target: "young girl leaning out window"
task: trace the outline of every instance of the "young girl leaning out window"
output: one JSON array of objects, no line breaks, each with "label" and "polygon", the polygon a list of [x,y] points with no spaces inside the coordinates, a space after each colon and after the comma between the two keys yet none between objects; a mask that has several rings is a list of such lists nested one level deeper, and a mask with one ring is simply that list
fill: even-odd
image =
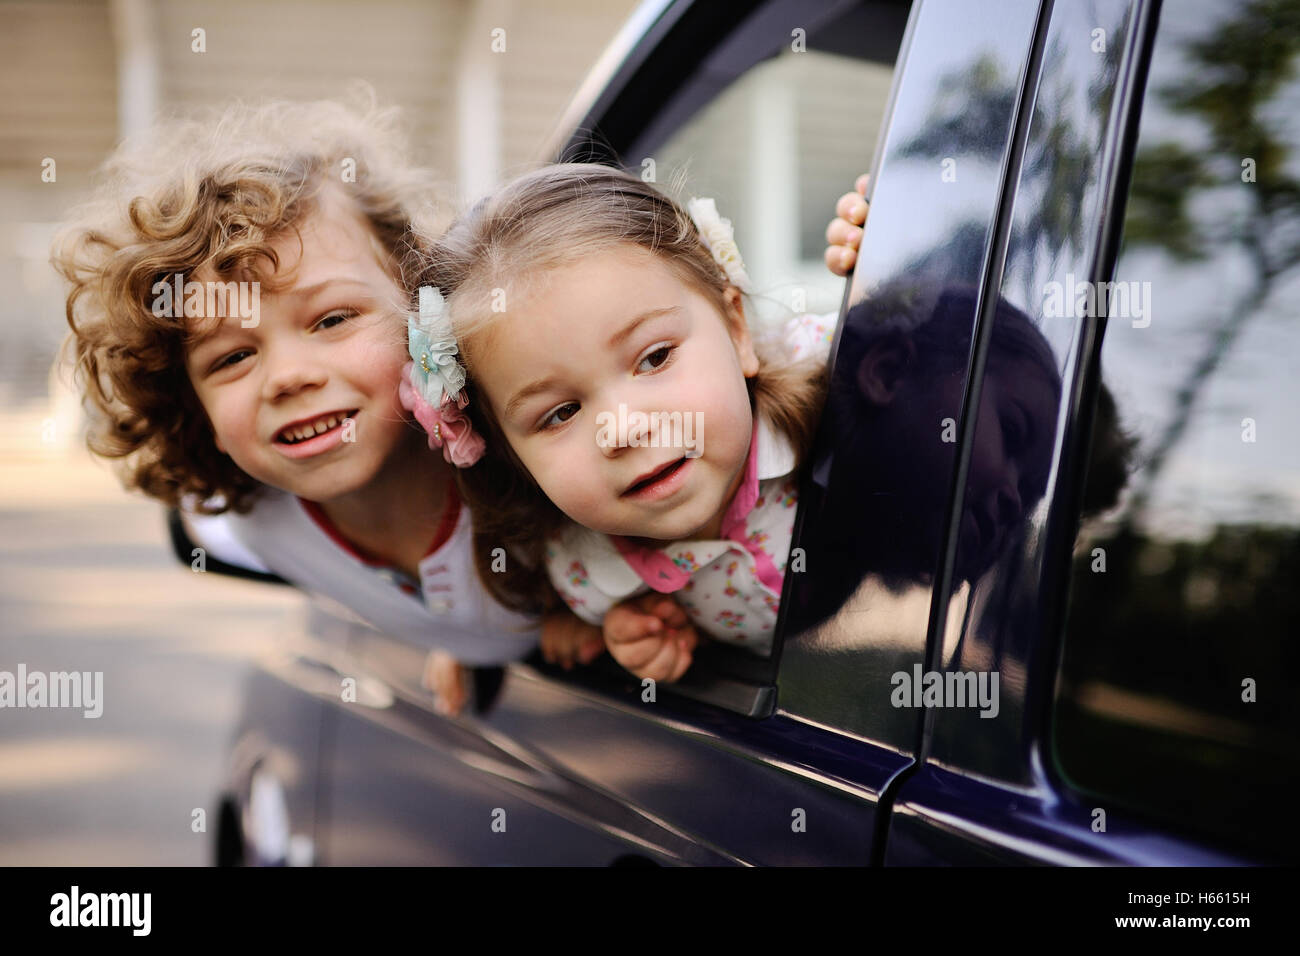
[{"label": "young girl leaning out window", "polygon": [[[458,346],[467,371],[468,423],[485,441],[484,459],[459,477],[475,520],[475,558],[486,586],[508,607],[567,604],[583,620],[601,625],[610,654],[637,676],[674,681],[689,667],[700,632],[766,656],[770,651],[797,503],[796,473],[811,441],[826,389],[825,364],[834,322],[806,316],[789,322],[782,336],[756,341],[746,321],[743,296],[749,284],[727,222],[719,218],[711,200],[692,200],[690,213],[632,174],[594,165],[554,165],[516,179],[479,204],[437,243],[420,275],[429,315],[438,314],[443,336]],[[522,555],[522,561],[500,561],[503,550]]]}]

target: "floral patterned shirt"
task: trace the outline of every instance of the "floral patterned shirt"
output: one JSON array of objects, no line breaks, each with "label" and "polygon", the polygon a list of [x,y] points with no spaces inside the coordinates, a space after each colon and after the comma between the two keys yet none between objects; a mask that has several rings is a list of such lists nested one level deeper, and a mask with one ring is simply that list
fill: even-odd
[{"label": "floral patterned shirt", "polygon": [[[771,651],[784,574],[789,556],[797,502],[794,452],[786,440],[757,415],[743,481],[723,519],[720,539],[669,542],[659,547],[645,547],[629,539],[597,532],[571,524],[546,546],[547,569],[555,589],[578,617],[599,626],[608,610],[622,601],[653,590],[674,595],[699,631],[767,657]],[[813,355],[827,359],[836,316],[799,316],[784,327],[783,344],[795,359]]]}]

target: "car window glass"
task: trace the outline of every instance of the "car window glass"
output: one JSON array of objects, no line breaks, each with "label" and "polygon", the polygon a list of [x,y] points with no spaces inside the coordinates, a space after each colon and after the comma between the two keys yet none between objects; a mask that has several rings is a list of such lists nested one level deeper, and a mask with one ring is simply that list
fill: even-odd
[{"label": "car window glass", "polygon": [[801,526],[795,545],[805,555],[807,570],[786,582],[786,634],[779,680],[779,705],[792,714],[905,750],[913,748],[920,713],[911,699],[899,704],[897,676],[908,682],[924,654],[933,580],[943,539],[980,277],[984,267],[986,238],[997,213],[1002,174],[1023,67],[1033,35],[1037,3],[1013,3],[996,22],[968,3],[926,3],[916,15],[874,184],[870,217],[832,369],[830,396],[801,502]]},{"label": "car window glass", "polygon": [[775,56],[752,67],[653,152],[660,183],[682,185],[685,196],[713,196],[722,215],[733,221],[737,244],[758,293],[752,302],[761,316],[777,318],[795,312],[833,313],[840,305],[844,283],[828,271],[823,262],[826,226],[839,195],[850,190],[872,156],[893,73],[892,65],[818,50],[813,43],[796,53],[794,40],[783,45]]},{"label": "car window glass", "polygon": [[1094,429],[1089,489],[1121,488],[1118,505],[1084,526],[1077,545],[1055,723],[1055,760],[1065,779],[1103,807],[1121,805],[1181,828],[1270,856],[1294,858],[1300,832],[1288,798],[1300,773],[1300,650],[1295,626],[1300,617],[1300,376],[1300,327],[1296,307],[1300,284],[1300,5],[1205,1],[1162,15],[1144,106],[1115,282],[1147,311],[1112,302],[1100,363],[1113,403],[1104,396]]},{"label": "car window glass", "polygon": [[[1041,622],[1056,593],[1040,585],[1044,566],[1059,567],[1051,523],[1052,503],[1060,491],[1058,462],[1065,447],[1062,425],[1073,387],[1083,335],[1096,324],[1061,307],[1060,300],[1091,274],[1102,210],[1110,187],[1105,150],[1124,100],[1116,95],[1129,46],[1132,0],[1100,0],[1087,6],[1057,4],[1046,27],[1022,159],[1014,173],[1014,191],[997,300],[986,304],[980,335],[986,345],[980,381],[966,414],[972,429],[955,533],[951,599],[944,609],[943,647],[931,648],[931,667],[980,692],[947,695],[933,715],[929,759],[991,778],[1030,786],[1035,774],[1024,743],[1032,734],[1025,721],[1034,670],[1043,651]],[[989,94],[973,91],[969,110],[978,116],[989,108]]]}]

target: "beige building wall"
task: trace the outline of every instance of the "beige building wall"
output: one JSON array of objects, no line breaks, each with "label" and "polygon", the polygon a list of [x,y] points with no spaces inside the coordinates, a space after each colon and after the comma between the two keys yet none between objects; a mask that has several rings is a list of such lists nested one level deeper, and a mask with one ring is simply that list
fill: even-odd
[{"label": "beige building wall", "polygon": [[[450,192],[475,192],[537,160],[574,90],[636,5],[633,0],[270,0],[0,0],[0,284],[0,405],[45,401],[48,364],[65,329],[60,286],[47,264],[49,240],[58,220],[87,193],[96,169],[138,113],[164,115],[223,103],[233,98],[318,98],[342,95],[357,78],[372,85],[382,103],[401,106],[420,162],[437,169]],[[42,159],[55,159],[56,181],[42,182]],[[202,29],[204,52],[194,51],[196,29]],[[477,183],[461,182],[467,169]]]}]

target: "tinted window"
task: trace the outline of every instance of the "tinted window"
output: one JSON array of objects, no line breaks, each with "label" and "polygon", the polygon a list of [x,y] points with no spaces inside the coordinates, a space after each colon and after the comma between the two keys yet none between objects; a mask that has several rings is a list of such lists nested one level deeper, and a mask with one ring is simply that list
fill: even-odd
[{"label": "tinted window", "polygon": [[[1100,218],[1110,184],[1104,157],[1116,107],[1126,101],[1116,95],[1128,46],[1131,0],[1099,0],[1088,5],[1057,4],[1043,36],[1040,72],[1026,81],[1034,90],[1023,155],[1016,174],[998,299],[986,302],[979,335],[984,352],[980,381],[967,400],[965,423],[971,429],[957,520],[950,525],[955,542],[951,575],[934,609],[943,618],[942,642],[931,639],[932,667],[989,688],[975,703],[954,697],[933,712],[929,757],[937,763],[1023,786],[1033,785],[1036,774],[1025,743],[1035,735],[1054,673],[1055,648],[1041,638],[1057,589],[1043,585],[1048,574],[1059,585],[1060,547],[1051,513],[1061,491],[1059,463],[1075,440],[1065,427],[1081,350],[1098,320],[1076,317],[1057,307],[1052,293],[1091,273]],[[980,119],[960,122],[934,139],[977,143],[984,118],[1007,101],[1006,92],[987,80],[971,87],[962,116]]]},{"label": "tinted window", "polygon": [[1128,303],[1108,292],[1110,310],[1101,357],[1103,377],[1115,401],[1103,396],[1094,427],[1088,495],[1104,498],[1118,488],[1118,504],[1085,525],[1079,536],[1054,732],[1058,766],[1065,778],[1103,806],[1122,805],[1199,834],[1269,856],[1295,858],[1297,818],[1288,798],[1300,773],[1300,651],[1295,627],[1300,620],[1300,365],[1300,333],[1295,304],[1300,287],[1300,3],[1205,2],[1163,13],[1145,100],[1116,278]]},{"label": "tinted window", "polygon": [[797,546],[805,552],[808,573],[788,575],[786,635],[779,680],[779,705],[789,713],[907,751],[914,746],[922,710],[896,702],[897,675],[910,679],[924,656],[934,577],[944,537],[979,284],[985,261],[986,240],[995,217],[1019,84],[1031,42],[1038,5],[1032,2],[1006,4],[1005,16],[993,21],[975,5],[930,1],[917,10],[876,173],[870,216],[834,363],[830,393],[802,502]]}]

